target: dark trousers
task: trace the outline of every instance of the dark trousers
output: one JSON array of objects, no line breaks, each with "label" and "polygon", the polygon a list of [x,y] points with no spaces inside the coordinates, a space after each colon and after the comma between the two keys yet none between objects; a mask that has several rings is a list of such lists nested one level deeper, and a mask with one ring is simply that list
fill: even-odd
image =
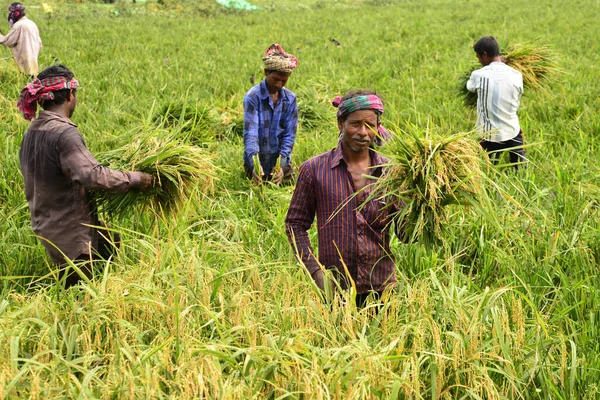
[{"label": "dark trousers", "polygon": [[[105,230],[100,230],[96,233],[99,235],[98,242],[98,247],[90,254],[81,254],[73,260],[83,275],[89,279],[93,278],[93,261],[102,260],[106,260],[115,254],[120,245],[121,238],[119,234],[115,232],[109,232]],[[68,264],[66,263],[60,265],[59,276],[59,280],[65,279],[65,289],[77,284],[83,279],[77,271]],[[100,262],[95,264],[102,265]]]},{"label": "dark trousers", "polygon": [[[369,292],[358,294],[356,296],[356,300],[355,300],[357,308],[363,308],[365,305],[368,297],[371,296],[375,302],[379,302],[381,298],[382,294],[381,292],[371,291]],[[378,306],[377,310],[378,312],[379,308]]]},{"label": "dark trousers", "polygon": [[524,141],[521,129],[519,133],[515,138],[501,142],[481,141],[480,144],[489,154],[490,158],[494,165],[498,164],[500,153],[508,149],[510,163],[517,167],[526,162],[525,151],[522,146]]}]

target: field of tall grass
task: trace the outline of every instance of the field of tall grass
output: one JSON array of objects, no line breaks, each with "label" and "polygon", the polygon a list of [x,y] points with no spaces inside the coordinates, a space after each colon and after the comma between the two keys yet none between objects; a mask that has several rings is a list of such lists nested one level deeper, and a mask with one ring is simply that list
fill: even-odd
[{"label": "field of tall grass", "polygon": [[[600,4],[594,0],[551,1],[415,0],[255,0],[262,9],[252,12],[222,11],[211,2],[79,3],[55,2],[50,16],[37,0],[26,5],[42,36],[41,68],[60,60],[74,71],[81,84],[74,120],[95,154],[128,144],[133,136],[159,129],[183,142],[206,148],[219,172],[213,194],[194,196],[175,213],[136,209],[105,219],[125,238],[116,258],[98,265],[95,279],[67,291],[55,284],[49,259],[31,230],[18,163],[18,150],[27,125],[14,106],[27,78],[18,74],[9,50],[0,47],[0,379],[0,398],[114,398],[343,399],[597,399],[600,395],[600,226],[599,222],[600,136],[599,24]],[[341,294],[347,301],[331,301],[319,292],[293,255],[285,234],[284,221],[293,188],[253,187],[242,177],[242,98],[262,74],[261,55],[275,41],[299,58],[299,66],[287,84],[299,97],[300,126],[292,160],[295,165],[336,145],[335,110],[328,101],[352,88],[373,88],[385,99],[384,124],[398,133],[427,131],[443,136],[471,130],[477,117],[456,93],[457,80],[476,60],[471,46],[479,37],[492,34],[502,43],[541,42],[559,55],[563,74],[544,92],[525,92],[520,112],[530,162],[526,169],[494,168],[486,185],[492,201],[479,207],[450,209],[444,228],[445,245],[431,248],[393,240],[399,283],[378,314],[354,308],[350,292]]]}]

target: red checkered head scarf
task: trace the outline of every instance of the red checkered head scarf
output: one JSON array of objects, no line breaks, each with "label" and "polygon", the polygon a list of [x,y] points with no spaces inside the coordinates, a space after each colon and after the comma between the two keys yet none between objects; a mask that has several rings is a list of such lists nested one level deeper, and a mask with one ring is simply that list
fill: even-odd
[{"label": "red checkered head scarf", "polygon": [[[342,96],[338,96],[332,101],[332,105],[338,109],[336,116],[337,118],[344,117],[358,110],[372,110],[378,115],[378,119],[384,113],[383,101],[376,94],[368,94],[366,95],[360,95],[348,98],[348,99],[342,101]],[[391,138],[391,134],[380,124],[376,135],[375,142],[377,145],[381,146]]]},{"label": "red checkered head scarf", "polygon": [[11,4],[8,8],[9,13],[8,14],[8,22],[10,27],[12,28],[14,24],[15,23],[23,17],[25,16],[25,6],[20,3],[16,2]]},{"label": "red checkered head scarf", "polygon": [[298,66],[298,62],[297,58],[290,54],[285,52],[283,48],[278,44],[272,44],[267,50],[263,59],[264,64],[266,70],[270,70],[284,73],[289,74]]},{"label": "red checkered head scarf", "polygon": [[36,78],[25,87],[21,91],[17,107],[21,112],[26,120],[31,120],[36,117],[37,104],[43,104],[45,101],[54,99],[54,92],[66,89],[76,89],[79,85],[78,81],[73,78],[70,79],[64,76],[53,76],[41,79]]}]

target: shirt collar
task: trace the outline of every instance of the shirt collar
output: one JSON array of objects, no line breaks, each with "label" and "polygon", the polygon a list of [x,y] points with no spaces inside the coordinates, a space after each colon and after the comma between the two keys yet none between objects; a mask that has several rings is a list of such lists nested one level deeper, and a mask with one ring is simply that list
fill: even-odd
[{"label": "shirt collar", "polygon": [[[267,87],[266,80],[267,79],[263,79],[259,85],[260,91],[260,98],[262,99],[266,99],[270,97],[270,94]],[[279,91],[280,99],[283,99],[287,98],[287,94],[284,87]]]},{"label": "shirt collar", "polygon": [[73,123],[70,119],[62,116],[54,112],[46,110],[39,110],[39,115],[37,119],[42,120],[51,121],[49,120],[54,120],[68,124],[74,127],[77,127],[77,125]]}]

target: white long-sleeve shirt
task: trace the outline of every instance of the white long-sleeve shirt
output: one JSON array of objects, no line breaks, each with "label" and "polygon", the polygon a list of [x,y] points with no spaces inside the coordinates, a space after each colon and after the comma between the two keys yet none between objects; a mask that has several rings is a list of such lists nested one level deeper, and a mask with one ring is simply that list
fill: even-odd
[{"label": "white long-sleeve shirt", "polygon": [[6,35],[0,34],[0,43],[8,47],[12,48],[13,55],[17,64],[22,71],[29,75],[36,76],[38,73],[38,55],[41,48],[42,44],[38,29],[35,23],[26,17],[23,17],[17,21]]},{"label": "white long-sleeve shirt", "polygon": [[516,70],[501,62],[493,62],[473,72],[466,86],[468,90],[478,94],[477,107],[478,118],[477,125],[485,140],[496,142],[501,142],[512,139],[517,136],[520,130],[519,120],[517,115],[523,90],[523,81],[522,74]]}]

